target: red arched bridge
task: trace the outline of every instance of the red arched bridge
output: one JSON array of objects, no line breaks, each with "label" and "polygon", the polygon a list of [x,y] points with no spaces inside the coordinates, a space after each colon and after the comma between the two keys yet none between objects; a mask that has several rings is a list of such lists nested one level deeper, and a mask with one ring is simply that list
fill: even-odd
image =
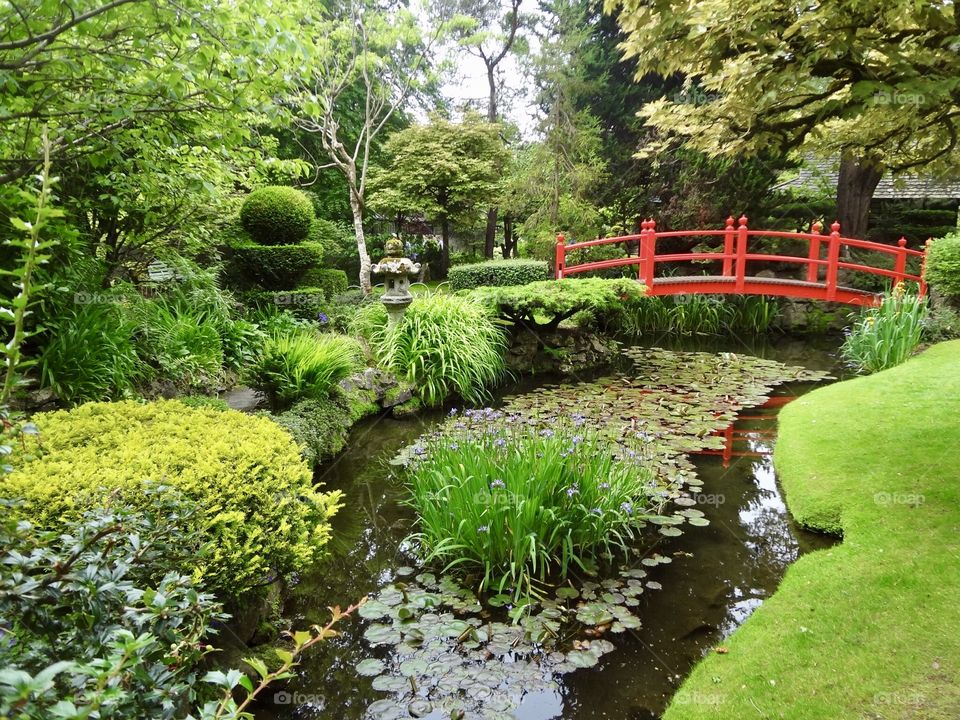
[{"label": "red arched bridge", "polygon": [[[924,276],[926,251],[907,249],[905,238],[901,238],[896,246],[840,236],[840,223],[834,222],[828,235],[822,234],[820,222],[813,224],[809,233],[749,229],[747,216],[741,216],[737,222],[730,216],[723,230],[657,231],[654,219],[644,220],[639,234],[567,244],[563,236],[558,234],[556,249],[556,278],[560,279],[579,273],[633,265],[638,266],[638,278],[647,288],[648,295],[709,294],[745,294],[782,296],[832,301],[856,305],[876,305],[880,297],[876,293],[839,284],[840,270],[887,278],[891,286],[900,282],[917,283],[921,296],[927,291]],[[616,243],[637,246],[638,255],[567,265],[567,256],[577,251]],[[723,252],[657,253],[657,241],[667,238],[694,238],[722,240]],[[751,251],[750,238],[773,238],[804,241],[809,244],[806,256],[771,254]],[[669,263],[690,263],[695,262],[717,262],[721,272],[711,275],[678,275],[658,274],[659,267]],[[759,263],[797,264],[801,271],[798,278],[764,277],[749,273]],[[892,269],[852,262],[846,249],[868,251],[880,258],[892,256]],[[919,274],[907,272],[908,258],[920,258]]]}]

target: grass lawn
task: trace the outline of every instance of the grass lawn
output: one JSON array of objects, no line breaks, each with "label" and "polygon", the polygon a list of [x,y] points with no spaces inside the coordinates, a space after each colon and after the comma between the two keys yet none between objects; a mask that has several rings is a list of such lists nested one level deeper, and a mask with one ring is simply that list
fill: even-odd
[{"label": "grass lawn", "polygon": [[788,405],[781,413],[775,461],[789,509],[801,524],[843,534],[842,545],[805,556],[789,569],[779,589],[726,643],[728,654],[712,654],[699,664],[675,697],[664,720],[777,718],[804,719],[960,719],[960,340],[937,345],[893,370],[821,388]]}]

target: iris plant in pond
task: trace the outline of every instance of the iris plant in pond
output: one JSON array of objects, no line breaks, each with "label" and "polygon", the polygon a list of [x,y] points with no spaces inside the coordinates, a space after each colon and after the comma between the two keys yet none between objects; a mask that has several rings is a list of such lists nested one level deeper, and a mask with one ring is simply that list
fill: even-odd
[{"label": "iris plant in pond", "polygon": [[852,328],[847,331],[841,354],[845,361],[859,373],[868,374],[891,368],[907,360],[920,344],[928,314],[928,307],[925,298],[907,290],[903,283],[898,283],[891,292],[886,292],[879,307],[865,309],[855,321]]},{"label": "iris plant in pond", "polygon": [[419,514],[420,531],[411,537],[425,550],[426,559],[446,562],[446,568],[483,575],[479,589],[498,592],[512,592],[516,599],[537,595],[545,582],[565,579],[569,573],[594,568],[596,559],[625,556],[637,530],[645,525],[645,517],[658,514],[663,500],[653,473],[636,451],[621,449],[574,419],[557,418],[550,428],[533,427],[518,417],[487,409],[467,412],[449,422],[444,430],[428,436],[410,450],[407,479],[412,495],[411,504]]}]

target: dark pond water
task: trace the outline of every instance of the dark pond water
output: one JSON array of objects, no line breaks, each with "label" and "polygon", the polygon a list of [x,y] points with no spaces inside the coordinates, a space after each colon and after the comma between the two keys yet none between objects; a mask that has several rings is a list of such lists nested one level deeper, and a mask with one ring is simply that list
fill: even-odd
[{"label": "dark pond water", "polygon": [[[801,554],[829,546],[832,540],[797,529],[788,515],[774,476],[770,455],[777,407],[745,410],[731,432],[728,452],[694,458],[706,498],[699,506],[711,523],[675,538],[662,538],[656,550],[674,560],[656,569],[663,591],[643,594],[636,612],[644,627],[615,637],[616,650],[605,655],[598,666],[559,677],[556,691],[527,695],[514,715],[521,720],[598,718],[657,719],[694,663],[723,642],[777,586],[787,566]],[[380,418],[356,427],[347,451],[320,476],[327,487],[345,491],[345,507],[337,514],[330,558],[298,580],[286,611],[298,627],[326,621],[328,605],[345,605],[395,580],[395,568],[412,563],[401,542],[411,527],[413,513],[401,504],[405,495],[386,462],[399,450],[441,419],[442,412],[408,421]],[[370,679],[357,676],[354,665],[371,654],[362,638],[363,620],[346,621],[339,639],[311,651],[293,680],[281,691],[269,694],[257,710],[257,718],[363,718],[368,705],[387,696],[371,688]],[[722,351],[756,355],[814,369],[836,370],[835,347],[826,340],[821,347],[787,338],[671,343],[663,337],[655,344],[672,349]],[[777,397],[791,398],[812,389],[810,385],[794,384],[778,388]],[[510,393],[527,390],[550,379],[542,378],[507,388]]]}]

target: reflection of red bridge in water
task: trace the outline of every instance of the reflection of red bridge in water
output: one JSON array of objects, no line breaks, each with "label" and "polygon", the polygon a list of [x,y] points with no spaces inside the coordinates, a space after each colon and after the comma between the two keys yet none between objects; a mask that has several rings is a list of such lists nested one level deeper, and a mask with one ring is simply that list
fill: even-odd
[{"label": "reflection of red bridge in water", "polygon": [[[722,457],[724,468],[729,467],[732,457],[768,457],[772,451],[758,451],[754,449],[743,449],[743,445],[755,439],[763,439],[769,442],[776,437],[776,427],[756,428],[738,428],[737,424],[743,421],[762,422],[775,426],[777,416],[774,412],[770,414],[739,414],[734,422],[724,429],[713,432],[712,435],[724,437],[724,447],[720,449],[709,449],[696,451],[691,454],[700,455],[712,455]],[[797,398],[793,396],[778,396],[769,398],[764,404],[757,406],[754,410],[778,409]]]},{"label": "reflection of red bridge in water", "polygon": [[[832,301],[856,305],[876,305],[880,297],[872,292],[838,285],[839,270],[883,277],[893,285],[899,282],[917,282],[921,296],[927,291],[924,276],[926,251],[908,249],[903,237],[896,246],[840,236],[840,223],[833,222],[829,236],[821,234],[822,224],[814,222],[809,233],[799,233],[748,229],[746,215],[736,221],[730,216],[723,230],[657,231],[654,220],[643,220],[640,234],[566,244],[563,234],[556,237],[556,279],[579,273],[633,265],[638,265],[638,278],[647,288],[647,295],[722,294],[771,295]],[[666,238],[722,238],[723,252],[696,252],[657,254],[657,241]],[[568,265],[566,261],[569,253],[617,243],[638,246],[639,254],[634,257],[622,257]],[[749,238],[775,238],[809,242],[807,257],[749,252]],[[663,263],[684,263],[714,261],[722,263],[720,275],[656,276],[657,265]],[[806,268],[802,279],[760,277],[746,274],[750,262],[769,262],[795,264]],[[849,248],[869,251],[893,258],[893,270],[855,263],[841,258]],[[908,258],[920,258],[921,266],[919,274],[907,273]]]}]

